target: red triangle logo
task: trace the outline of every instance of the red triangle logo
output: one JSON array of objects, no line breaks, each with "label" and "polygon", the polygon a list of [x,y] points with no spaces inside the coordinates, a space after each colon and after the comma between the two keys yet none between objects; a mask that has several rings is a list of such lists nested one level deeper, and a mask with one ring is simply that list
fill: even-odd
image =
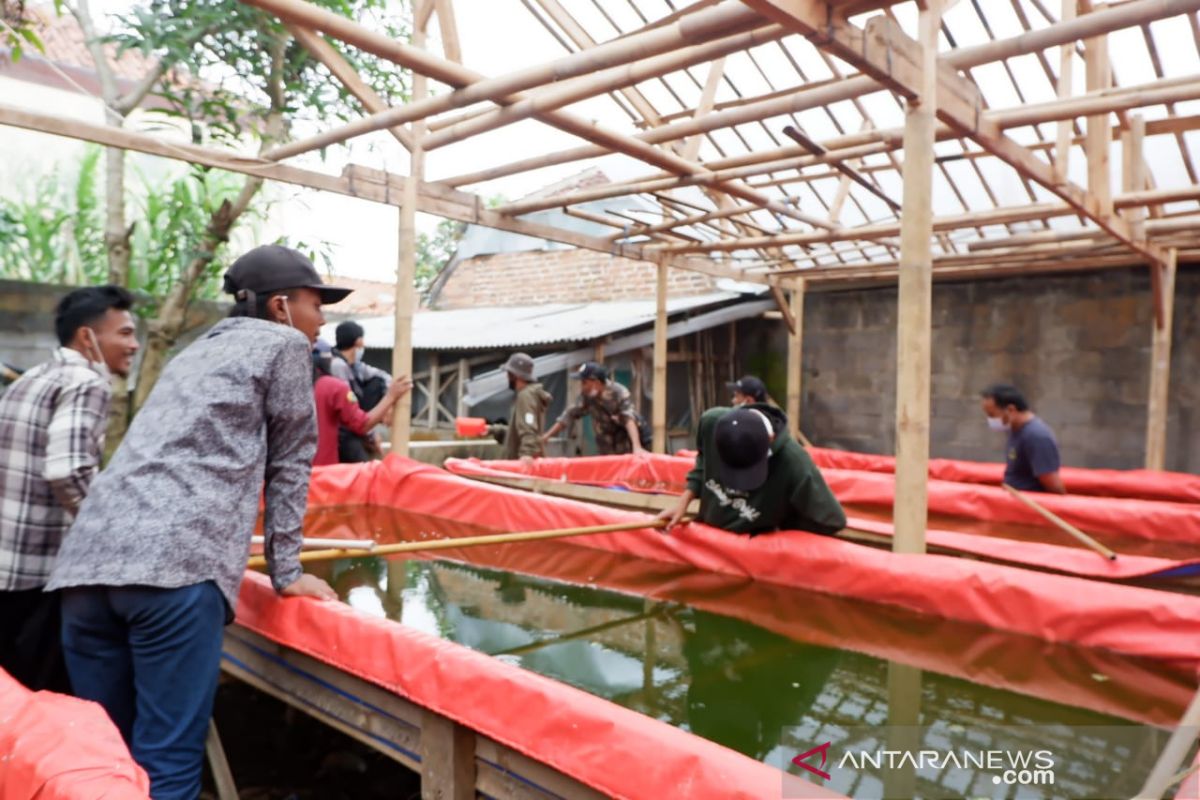
[{"label": "red triangle logo", "polygon": [[792,763],[826,780],[830,780],[832,775],[807,763],[806,760],[820,753],[820,766],[824,767],[827,760],[828,751],[832,742],[827,742],[812,749],[793,758]]}]

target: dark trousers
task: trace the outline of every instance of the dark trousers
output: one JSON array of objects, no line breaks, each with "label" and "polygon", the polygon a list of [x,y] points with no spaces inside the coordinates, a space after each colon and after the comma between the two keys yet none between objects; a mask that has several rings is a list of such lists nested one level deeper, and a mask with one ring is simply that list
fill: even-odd
[{"label": "dark trousers", "polygon": [[339,463],[363,463],[373,459],[368,449],[366,437],[355,433],[345,428],[339,428],[338,434],[339,440]]},{"label": "dark trousers", "polygon": [[26,590],[0,591],[0,667],[31,690],[47,690],[70,694],[70,686],[62,653],[60,634],[60,595],[56,592],[46,593],[40,587]]},{"label": "dark trousers", "polygon": [[140,587],[90,587],[64,590],[62,640],[66,661],[76,696],[101,703],[123,735],[135,760],[148,772],[153,800],[194,800],[200,792],[206,738],[218,677],[222,635],[226,611],[223,596],[212,581],[176,589]]}]

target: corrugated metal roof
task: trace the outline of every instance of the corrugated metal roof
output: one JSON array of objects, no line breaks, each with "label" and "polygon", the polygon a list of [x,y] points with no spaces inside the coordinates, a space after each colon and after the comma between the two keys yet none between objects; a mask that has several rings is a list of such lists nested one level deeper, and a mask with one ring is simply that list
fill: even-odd
[{"label": "corrugated metal roof", "polygon": [[[413,348],[424,350],[484,349],[522,347],[572,342],[585,342],[652,322],[657,311],[654,299],[622,302],[563,303],[528,306],[494,307],[417,312],[413,320]],[[395,318],[389,315],[356,320],[364,327],[364,343],[367,348],[386,349],[394,346]],[[741,296],[733,292],[718,292],[668,300],[668,315],[713,305]],[[329,323],[321,331],[322,339],[334,341],[335,323]]]}]

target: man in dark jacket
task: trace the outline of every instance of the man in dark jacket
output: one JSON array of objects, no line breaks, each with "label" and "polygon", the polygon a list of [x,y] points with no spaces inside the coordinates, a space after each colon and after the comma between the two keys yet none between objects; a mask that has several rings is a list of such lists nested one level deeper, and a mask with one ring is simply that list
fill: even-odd
[{"label": "man in dark jacket", "polygon": [[676,507],[658,515],[669,522],[668,529],[678,523],[692,499],[700,497],[699,521],[736,533],[756,534],[784,530],[803,530],[831,536],[846,526],[846,515],[806,451],[788,434],[786,414],[774,407],[759,403],[734,409],[719,407],[708,410],[701,417],[698,428],[696,464],[687,477],[687,488]]},{"label": "man in dark jacket", "polygon": [[529,459],[545,455],[541,434],[544,424],[546,411],[553,397],[535,380],[533,359],[525,353],[513,353],[503,367],[507,373],[510,387],[516,394],[513,410],[508,425],[499,424],[490,426],[488,431],[505,445],[504,458],[509,459]]}]

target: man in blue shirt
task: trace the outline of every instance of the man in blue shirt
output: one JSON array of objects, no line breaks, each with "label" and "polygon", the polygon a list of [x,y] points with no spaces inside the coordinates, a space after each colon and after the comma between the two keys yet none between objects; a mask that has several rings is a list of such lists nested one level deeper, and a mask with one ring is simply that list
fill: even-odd
[{"label": "man in blue shirt", "polygon": [[1026,399],[1018,389],[1008,384],[996,384],[981,392],[981,404],[991,429],[1008,432],[1004,483],[1020,490],[1050,492],[1062,494],[1067,493],[1059,474],[1060,458],[1058,445],[1052,430],[1030,410]]}]

